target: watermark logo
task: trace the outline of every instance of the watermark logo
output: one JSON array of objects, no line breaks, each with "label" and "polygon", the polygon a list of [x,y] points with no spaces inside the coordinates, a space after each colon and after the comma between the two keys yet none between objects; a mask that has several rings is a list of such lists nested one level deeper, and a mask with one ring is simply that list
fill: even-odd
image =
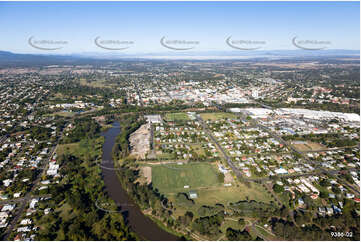
[{"label": "watermark logo", "polygon": [[232,48],[234,49],[243,50],[256,50],[261,48],[262,46],[260,45],[265,45],[266,43],[266,41],[247,40],[231,40],[232,36],[229,36],[226,40],[226,44]]},{"label": "watermark logo", "polygon": [[99,36],[94,39],[94,44],[100,48],[108,50],[125,50],[131,47],[131,45],[134,45],[134,41],[115,40],[102,40],[101,41],[100,36]]},{"label": "watermark logo", "polygon": [[[195,45],[199,45],[200,43],[199,41],[195,41],[179,40],[166,40],[165,37],[162,37],[160,41],[160,44],[164,47],[173,50],[181,51],[194,49],[195,47]],[[191,47],[188,47],[189,46]]]},{"label": "watermark logo", "polygon": [[42,50],[50,51],[62,49],[64,45],[68,44],[68,42],[67,41],[55,40],[35,40],[33,35],[28,40],[28,44],[32,47],[37,49]]},{"label": "watermark logo", "polygon": [[330,45],[331,45],[331,42],[329,41],[310,40],[300,40],[296,39],[299,37],[295,36],[292,40],[292,44],[296,47],[300,49],[307,50],[322,50],[328,48],[325,46]]}]

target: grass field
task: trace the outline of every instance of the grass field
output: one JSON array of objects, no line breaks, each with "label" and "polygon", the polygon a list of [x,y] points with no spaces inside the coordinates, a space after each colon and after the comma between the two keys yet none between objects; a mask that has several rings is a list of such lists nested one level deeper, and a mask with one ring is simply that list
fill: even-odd
[{"label": "grass field", "polygon": [[261,201],[267,203],[273,200],[272,199],[265,189],[260,185],[253,183],[248,187],[242,183],[238,183],[238,186],[227,187],[222,187],[222,189],[217,189],[211,190],[213,189],[197,190],[198,196],[197,202],[210,205],[217,203],[227,204],[230,202],[237,202],[241,200],[247,200],[247,198],[250,200]]},{"label": "grass field", "polygon": [[[158,188],[159,191],[166,194],[169,193],[174,193],[181,192],[203,187],[207,187],[218,186],[222,185],[218,180],[218,173],[217,169],[213,164],[205,163],[196,163],[195,164],[191,164],[175,165],[177,164],[158,165],[152,166],[152,180],[154,187]],[[190,189],[183,189],[186,185],[190,186]]]},{"label": "grass field", "polygon": [[77,157],[84,159],[90,159],[93,157],[101,155],[102,151],[102,146],[104,141],[104,137],[100,137],[96,139],[94,139],[84,140],[79,142],[67,144],[62,144],[58,145],[56,152],[59,156],[63,154],[71,154]]},{"label": "grass field", "polygon": [[205,121],[209,120],[210,121],[214,121],[223,119],[227,118],[231,119],[232,118],[236,118],[236,115],[235,115],[231,113],[201,113],[200,115],[203,120]]},{"label": "grass field", "polygon": [[109,86],[106,82],[105,84],[105,80],[98,80],[89,82],[84,78],[80,78],[79,81],[80,84],[86,86],[94,87],[97,88],[101,88]]},{"label": "grass field", "polygon": [[[151,165],[152,169],[152,182],[154,187],[156,188],[170,200],[177,208],[174,214],[176,216],[182,215],[187,211],[192,211],[195,215],[202,205],[214,206],[218,203],[222,204],[226,206],[230,203],[247,200],[253,200],[269,204],[273,199],[261,185],[252,182],[249,187],[240,182],[236,182],[230,187],[224,187],[224,185],[218,181],[218,175],[219,173],[216,166],[210,163],[191,163],[180,165],[173,164],[161,165]],[[178,204],[176,197],[178,193],[183,192],[187,193],[192,190],[197,192],[198,197],[194,201],[194,205],[190,206],[184,206],[184,204]],[[184,188],[185,185],[189,185],[191,188]]]},{"label": "grass field", "polygon": [[186,121],[190,120],[189,116],[185,113],[167,113],[166,115],[165,113],[164,119],[167,121]]},{"label": "grass field", "polygon": [[228,212],[233,212],[227,209],[229,203],[235,203],[239,201],[250,200],[254,200],[267,203],[268,204],[273,200],[263,187],[260,185],[252,183],[251,187],[248,187],[241,183],[237,183],[238,185],[234,185],[230,187],[218,186],[209,187],[205,188],[191,189],[184,189],[183,192],[193,190],[197,192],[198,198],[194,199],[194,206],[185,206],[182,204],[178,204],[176,197],[176,193],[172,193],[166,194],[167,198],[178,208],[174,213],[175,217],[176,216],[184,215],[185,211],[192,211],[198,217],[198,209],[203,205],[205,205],[213,207],[217,204],[223,204]]},{"label": "grass field", "polygon": [[50,114],[46,114],[43,116],[58,116],[56,115],[63,117],[72,117],[77,114],[75,113],[77,112],[70,112],[58,111],[60,112],[55,112]]},{"label": "grass field", "polygon": [[164,160],[172,160],[176,158],[175,154],[165,153],[160,153],[162,154],[157,154],[156,157],[157,159]]}]

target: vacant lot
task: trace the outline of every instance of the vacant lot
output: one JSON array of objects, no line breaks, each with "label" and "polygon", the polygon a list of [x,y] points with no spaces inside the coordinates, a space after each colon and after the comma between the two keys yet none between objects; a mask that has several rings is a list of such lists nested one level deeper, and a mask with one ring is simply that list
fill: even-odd
[{"label": "vacant lot", "polygon": [[77,112],[72,112],[58,111],[60,112],[55,112],[50,114],[46,114],[46,116],[56,116],[56,115],[64,117],[72,117],[77,114],[75,113]]},{"label": "vacant lot", "polygon": [[143,167],[141,169],[141,173],[145,179],[147,184],[150,184],[152,181],[152,168],[148,166]]},{"label": "vacant lot", "polygon": [[186,121],[190,120],[189,116],[185,113],[167,113],[164,118],[167,121]]},{"label": "vacant lot", "polygon": [[310,142],[308,142],[307,145],[308,146],[313,150],[321,150],[326,148],[328,148],[318,143]]},{"label": "vacant lot", "polygon": [[[193,163],[188,164],[179,165],[175,164],[159,165],[152,166],[152,180],[154,187],[158,188],[161,193],[173,193],[189,191],[191,189],[219,186],[223,186],[223,184],[219,182],[218,177],[218,171],[214,164],[206,163]],[[191,188],[185,190],[184,186],[188,186],[187,185]]]},{"label": "vacant lot", "polygon": [[307,141],[305,144],[293,144],[293,145],[297,150],[302,151],[310,151],[321,150],[326,148],[328,148],[320,144],[312,142]]},{"label": "vacant lot", "polygon": [[149,124],[145,124],[140,127],[140,128],[130,135],[129,139],[130,143],[131,151],[131,155],[133,155],[138,159],[145,159],[147,153],[149,152],[150,148],[150,126]]},{"label": "vacant lot", "polygon": [[248,187],[241,183],[239,183],[230,187],[223,187],[219,189],[203,189],[197,191],[198,195],[197,203],[210,205],[218,203],[224,204],[228,204],[230,202],[236,202],[242,200],[253,200],[268,203],[273,200],[267,192],[262,186],[255,183],[252,183],[250,187]]},{"label": "vacant lot", "polygon": [[86,78],[81,78],[80,77],[79,82],[81,85],[93,87],[98,88],[102,88],[107,86],[107,83],[105,83],[105,80],[95,80],[97,81],[91,80],[92,81],[88,80],[84,79]]},{"label": "vacant lot", "polygon": [[210,121],[214,121],[228,118],[231,119],[236,118],[236,115],[235,115],[231,113],[201,113],[200,115],[203,120],[205,121],[209,120]]}]

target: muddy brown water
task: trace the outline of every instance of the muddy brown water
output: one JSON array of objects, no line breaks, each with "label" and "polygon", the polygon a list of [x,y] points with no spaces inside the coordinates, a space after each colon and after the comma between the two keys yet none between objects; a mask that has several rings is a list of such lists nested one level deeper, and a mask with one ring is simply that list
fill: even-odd
[{"label": "muddy brown water", "polygon": [[132,231],[134,231],[142,240],[161,241],[170,241],[181,240],[176,236],[169,233],[162,229],[154,222],[143,214],[140,209],[131,199],[127,193],[122,187],[118,179],[114,166],[112,156],[112,149],[115,143],[116,138],[120,132],[120,124],[116,121],[110,129],[109,129],[101,134],[106,138],[102,149],[103,152],[102,157],[102,174],[106,190],[109,196],[118,204],[122,207],[123,214],[126,218],[127,223],[130,225]]}]

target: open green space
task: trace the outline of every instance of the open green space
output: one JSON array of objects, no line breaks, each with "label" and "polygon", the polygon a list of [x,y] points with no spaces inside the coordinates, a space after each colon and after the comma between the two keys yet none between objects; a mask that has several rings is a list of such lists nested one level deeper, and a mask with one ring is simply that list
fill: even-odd
[{"label": "open green space", "polygon": [[262,238],[264,238],[268,240],[277,240],[278,238],[270,231],[266,229],[259,225],[255,225],[254,228],[258,233],[256,234],[262,235]]},{"label": "open green space", "polygon": [[[162,193],[172,193],[181,192],[203,187],[210,187],[222,185],[219,181],[218,176],[219,173],[215,165],[208,163],[193,163],[188,164],[179,165],[175,164],[157,165],[152,166],[152,182],[154,186]],[[183,188],[188,185],[191,188],[185,189]]]},{"label": "open green space", "polygon": [[205,151],[204,150],[200,144],[194,144],[190,145],[193,150],[199,155],[205,155]]},{"label": "open green space", "polygon": [[228,218],[228,220],[225,220],[222,224],[220,228],[220,230],[224,233],[226,233],[227,228],[229,228],[229,227],[235,230],[239,230],[237,229],[243,230],[244,226],[241,226],[239,223],[237,219],[232,218]]},{"label": "open green space", "polygon": [[84,79],[86,78],[80,78],[79,81],[80,84],[86,86],[88,86],[96,88],[100,88],[107,87],[108,84],[104,82],[106,81],[104,80],[94,80],[96,81],[92,80],[91,81]]},{"label": "open green space", "polygon": [[160,153],[162,154],[158,154],[156,155],[157,159],[162,160],[171,160],[176,158],[176,155],[175,154],[167,153]]},{"label": "open green space", "polygon": [[208,121],[214,121],[228,118],[229,119],[237,118],[235,117],[237,116],[231,113],[226,113],[220,112],[218,113],[201,113],[200,115],[203,120]]},{"label": "open green space", "polygon": [[43,115],[46,116],[55,116],[68,117],[72,117],[78,113],[74,112],[70,112],[62,111],[58,111],[60,112],[56,112]]},{"label": "open green space", "polygon": [[[83,159],[89,159],[93,157],[100,156],[102,151],[101,149],[104,141],[104,136],[103,138],[102,136],[95,139],[85,139],[75,143],[63,144],[58,145],[56,152],[57,152],[58,156],[60,156],[64,154],[70,154]],[[93,147],[90,150],[89,147]]]},{"label": "open green space", "polygon": [[185,113],[167,113],[166,115],[165,113],[164,119],[167,121],[186,121],[190,120],[189,116]]},{"label": "open green space", "polygon": [[230,187],[222,187],[222,189],[206,189],[197,191],[198,195],[196,202],[200,204],[213,205],[216,203],[226,204],[243,200],[253,200],[268,203],[273,200],[271,197],[263,187],[257,184],[252,183],[249,187],[239,182],[237,185]]}]

